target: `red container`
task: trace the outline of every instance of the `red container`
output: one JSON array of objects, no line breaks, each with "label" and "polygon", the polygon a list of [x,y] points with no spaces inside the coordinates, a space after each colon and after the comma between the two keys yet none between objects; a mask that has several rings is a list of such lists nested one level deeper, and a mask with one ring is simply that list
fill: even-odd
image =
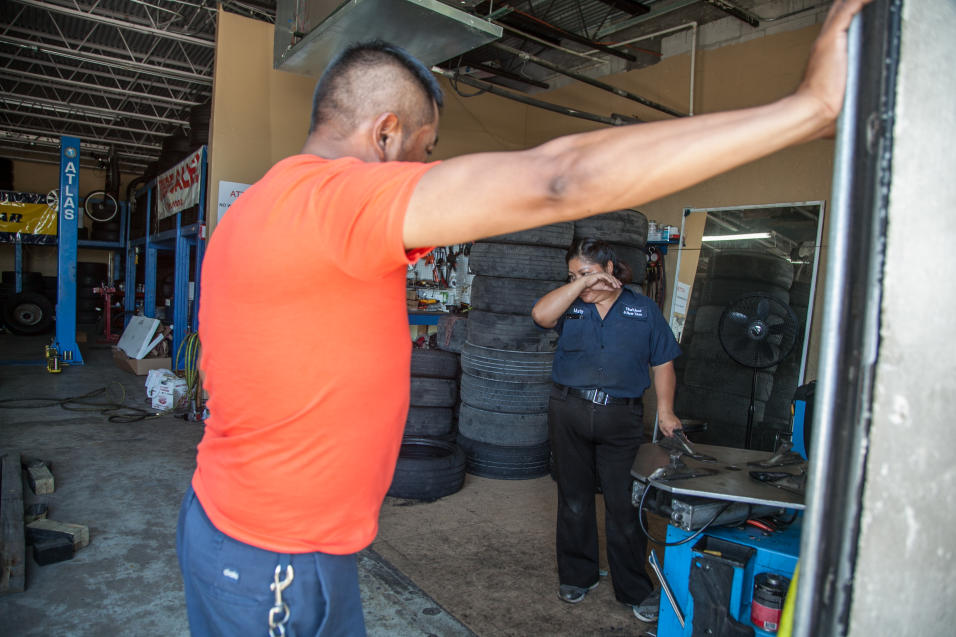
[{"label": "red container", "polygon": [[780,618],[785,598],[790,582],[788,578],[778,574],[766,572],[755,575],[753,599],[751,607],[751,621],[757,628],[770,633],[776,633],[779,627]]}]

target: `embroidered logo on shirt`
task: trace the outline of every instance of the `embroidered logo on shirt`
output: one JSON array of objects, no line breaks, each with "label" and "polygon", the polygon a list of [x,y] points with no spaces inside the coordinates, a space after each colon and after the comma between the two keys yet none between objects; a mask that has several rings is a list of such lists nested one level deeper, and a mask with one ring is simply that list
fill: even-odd
[{"label": "embroidered logo on shirt", "polygon": [[643,320],[647,319],[647,313],[644,307],[636,307],[625,305],[622,311],[623,316]]},{"label": "embroidered logo on shirt", "polygon": [[573,307],[569,309],[569,313],[565,315],[565,319],[582,319],[584,314],[584,308],[579,308]]}]

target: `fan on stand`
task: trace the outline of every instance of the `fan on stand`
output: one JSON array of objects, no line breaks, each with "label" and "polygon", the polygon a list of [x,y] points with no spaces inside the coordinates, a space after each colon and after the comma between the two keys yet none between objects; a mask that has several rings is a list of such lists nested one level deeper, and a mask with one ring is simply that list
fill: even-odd
[{"label": "fan on stand", "polygon": [[719,319],[718,330],[719,342],[726,353],[738,364],[754,369],[745,438],[747,449],[752,448],[752,435],[758,370],[776,365],[790,353],[797,340],[798,320],[793,310],[781,300],[763,293],[750,293],[737,298],[724,309]]}]

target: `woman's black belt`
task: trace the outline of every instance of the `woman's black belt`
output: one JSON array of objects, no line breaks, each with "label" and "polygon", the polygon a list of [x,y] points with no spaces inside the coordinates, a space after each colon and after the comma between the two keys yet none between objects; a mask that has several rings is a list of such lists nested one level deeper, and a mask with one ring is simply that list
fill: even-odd
[{"label": "woman's black belt", "polygon": [[603,405],[631,405],[641,400],[640,397],[623,398],[615,397],[609,395],[601,389],[590,389],[586,390],[562,385],[558,383],[553,384],[566,395],[572,396],[584,399],[596,404]]}]

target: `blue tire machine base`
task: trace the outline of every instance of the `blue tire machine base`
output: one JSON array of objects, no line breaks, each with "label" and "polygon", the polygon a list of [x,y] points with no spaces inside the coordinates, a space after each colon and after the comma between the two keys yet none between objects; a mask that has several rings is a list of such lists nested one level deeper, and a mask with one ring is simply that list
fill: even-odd
[{"label": "blue tire machine base", "polygon": [[[755,627],[750,619],[755,575],[766,572],[782,575],[791,580],[798,561],[801,536],[802,512],[792,525],[781,531],[767,534],[757,528],[723,527],[709,530],[696,539],[681,545],[666,547],[663,573],[684,616],[685,624],[683,629],[666,596],[661,596],[657,633],[658,637],[689,637],[693,635],[694,601],[690,591],[693,569],[706,568],[716,561],[725,564],[732,569],[732,582],[727,603],[727,614],[739,623],[752,628],[756,637],[772,637],[776,634]],[[813,383],[798,388],[793,404],[792,449],[806,459],[808,455],[807,416],[812,417],[814,387]],[[683,540],[694,533],[669,524],[667,528],[666,542],[671,543]]]},{"label": "blue tire machine base", "polygon": [[[799,551],[801,528],[799,519],[785,530],[767,535],[756,529],[726,527],[714,529],[685,544],[667,547],[663,568],[663,572],[685,617],[685,625],[682,629],[666,596],[662,596],[657,633],[658,637],[690,637],[693,633],[694,601],[690,593],[690,583],[693,569],[707,568],[710,562],[717,561],[730,565],[733,570],[733,580],[727,610],[730,617],[743,624],[753,627],[750,617],[755,575],[765,572],[780,574],[790,579],[796,566]],[[667,543],[679,541],[693,534],[668,524]],[[754,627],[754,634],[760,637],[771,637],[775,634]],[[704,550],[720,553],[719,557]]]}]

